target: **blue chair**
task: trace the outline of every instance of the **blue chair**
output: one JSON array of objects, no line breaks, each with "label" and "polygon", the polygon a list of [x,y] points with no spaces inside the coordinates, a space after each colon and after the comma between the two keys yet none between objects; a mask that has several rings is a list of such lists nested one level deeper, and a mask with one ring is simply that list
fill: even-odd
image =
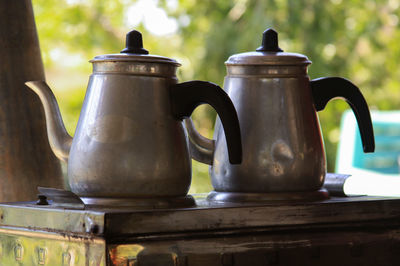
[{"label": "blue chair", "polygon": [[400,111],[371,111],[371,116],[373,124],[375,137],[375,153],[363,153],[362,145],[359,131],[354,114],[349,110],[343,114],[341,124],[340,140],[337,152],[336,163],[336,167],[335,171],[338,173],[352,174],[352,172],[359,170],[363,170],[378,174],[389,175],[400,175],[399,169],[400,147]]}]

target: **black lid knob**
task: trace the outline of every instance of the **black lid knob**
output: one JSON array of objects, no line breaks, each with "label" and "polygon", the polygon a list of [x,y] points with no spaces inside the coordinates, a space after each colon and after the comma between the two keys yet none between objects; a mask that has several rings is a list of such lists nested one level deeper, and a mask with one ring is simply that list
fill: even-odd
[{"label": "black lid knob", "polygon": [[257,47],[256,51],[265,52],[283,52],[283,51],[278,45],[278,35],[276,31],[270,28],[263,32],[262,44],[258,49]]},{"label": "black lid knob", "polygon": [[47,202],[47,197],[45,195],[39,194],[38,197],[38,202],[37,200],[36,205],[49,205],[48,200]]},{"label": "black lid knob", "polygon": [[133,30],[126,35],[126,48],[124,48],[121,52],[121,53],[140,54],[149,54],[149,52],[145,49],[143,47],[142,35],[139,31]]}]

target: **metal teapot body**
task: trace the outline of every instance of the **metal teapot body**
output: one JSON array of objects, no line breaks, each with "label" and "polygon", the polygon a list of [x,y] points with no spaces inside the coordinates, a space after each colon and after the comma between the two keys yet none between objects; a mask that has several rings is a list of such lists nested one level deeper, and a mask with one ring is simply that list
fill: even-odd
[{"label": "metal teapot body", "polygon": [[[124,69],[124,65],[128,66],[130,62],[115,62],[115,68],[119,68],[117,73],[113,74],[105,73],[98,69],[96,63],[102,67],[103,62],[94,61],[94,72],[91,76],[70,153],[68,164],[68,173],[71,189],[79,195],[103,197],[120,197],[157,195],[161,196],[186,195],[191,179],[191,164],[184,131],[181,121],[176,119],[171,113],[171,104],[169,94],[169,88],[177,82],[174,73],[177,66],[171,65],[165,65],[156,76],[129,75],[129,68]],[[154,63],[143,62],[143,68]]]},{"label": "metal teapot body", "polygon": [[299,71],[291,72],[289,68],[283,66],[282,73],[271,73],[266,77],[258,77],[256,71],[264,71],[263,67],[252,69],[253,73],[245,73],[247,66],[228,67],[228,74],[225,79],[224,87],[234,104],[238,114],[241,129],[243,148],[243,160],[241,165],[233,165],[226,161],[226,151],[223,139],[224,131],[217,125],[215,135],[216,140],[214,160],[211,170],[213,188],[217,191],[242,192],[261,192],[304,191],[317,190],[322,186],[326,170],[325,155],[317,116],[314,107],[309,81],[304,67]]},{"label": "metal teapot body", "polygon": [[90,77],[88,86],[74,138],[72,139],[65,130],[56,101],[49,87],[42,81],[27,82],[27,85],[37,93],[42,101],[45,111],[50,145],[59,158],[68,162],[68,177],[71,191],[90,202],[103,202],[101,198],[150,198],[181,197],[187,194],[191,180],[191,163],[186,132],[181,120],[189,116],[200,103],[210,103],[221,116],[228,131],[232,133],[226,141],[232,145],[231,162],[238,163],[241,159],[240,131],[236,113],[230,99],[222,89],[216,85],[208,82],[194,81],[177,84],[176,70],[179,65],[175,60],[164,57],[151,55],[142,47],[141,33],[132,30],[127,36],[127,47],[119,54],[97,56],[93,60],[93,73]]}]

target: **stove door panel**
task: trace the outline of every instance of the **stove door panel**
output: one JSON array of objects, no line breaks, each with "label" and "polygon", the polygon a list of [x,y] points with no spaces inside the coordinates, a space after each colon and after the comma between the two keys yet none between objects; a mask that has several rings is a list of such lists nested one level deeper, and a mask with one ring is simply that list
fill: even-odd
[{"label": "stove door panel", "polygon": [[47,265],[78,266],[82,265],[99,266],[106,266],[104,250],[105,252],[105,242],[97,239],[90,239],[77,237],[73,237],[55,233],[19,230],[4,229],[0,229],[0,265]]}]

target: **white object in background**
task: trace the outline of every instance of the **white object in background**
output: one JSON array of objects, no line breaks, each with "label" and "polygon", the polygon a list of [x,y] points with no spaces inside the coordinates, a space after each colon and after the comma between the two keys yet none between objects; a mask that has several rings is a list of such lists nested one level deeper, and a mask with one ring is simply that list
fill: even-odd
[{"label": "white object in background", "polygon": [[373,172],[360,169],[352,169],[352,176],[348,177],[345,182],[343,188],[344,193],[349,196],[354,195],[385,196],[395,197],[400,196],[400,176],[391,174],[381,174]]}]

